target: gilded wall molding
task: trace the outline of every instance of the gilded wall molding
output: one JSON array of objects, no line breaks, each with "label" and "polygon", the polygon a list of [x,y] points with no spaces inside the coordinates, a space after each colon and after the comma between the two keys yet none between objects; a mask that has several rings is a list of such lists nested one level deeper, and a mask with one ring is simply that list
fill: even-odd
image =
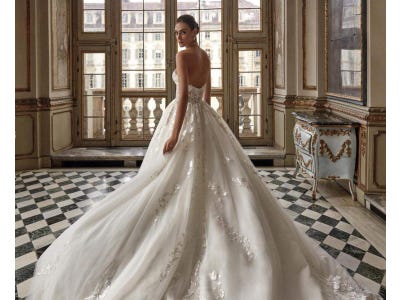
[{"label": "gilded wall molding", "polygon": [[320,109],[325,107],[326,98],[324,97],[301,96],[293,95],[288,95],[284,96],[280,95],[275,95],[272,99],[273,104],[283,106],[287,108],[297,108]]},{"label": "gilded wall molding", "polygon": [[51,36],[51,43],[52,77],[52,90],[69,90],[71,87],[71,69],[70,65],[71,57],[70,34],[71,30],[70,11],[70,4],[69,0],[60,0],[54,1],[50,1]]},{"label": "gilded wall molding", "polygon": [[31,53],[30,44],[31,33],[30,26],[30,0],[26,0],[25,2],[26,8],[26,18],[25,16],[26,22],[26,41],[27,47],[26,52],[26,56],[27,66],[26,64],[27,70],[27,79],[26,77],[27,82],[27,86],[25,87],[21,87],[15,88],[16,93],[17,92],[27,92],[31,91],[31,68],[30,57]]},{"label": "gilded wall molding", "polygon": [[285,89],[286,83],[285,76],[286,78],[285,65],[286,60],[285,49],[285,9],[285,1],[275,0],[273,3],[273,11],[272,15],[273,29],[273,51],[274,63],[273,67],[274,71],[274,87],[278,89]]},{"label": "gilded wall molding", "polygon": [[373,154],[374,159],[373,166],[373,184],[379,188],[382,189],[386,189],[386,185],[382,185],[377,182],[377,159],[378,159],[376,150],[377,140],[379,136],[385,134],[386,136],[386,131],[380,130],[378,130],[373,136],[373,148],[374,156]]},{"label": "gilded wall molding", "polygon": [[65,97],[49,98],[44,97],[38,98],[33,98],[15,99],[15,108],[16,112],[27,111],[37,111],[48,110],[62,106],[74,105],[74,99],[69,96]]},{"label": "gilded wall molding", "polygon": [[31,135],[32,139],[32,146],[31,150],[27,153],[18,154],[14,154],[16,159],[23,158],[28,156],[32,156],[35,152],[36,144],[36,135],[35,131],[36,125],[35,118],[30,114],[23,114],[19,115],[16,115],[16,118],[23,117],[28,117],[32,119],[32,131]]},{"label": "gilded wall molding", "polygon": [[344,114],[349,117],[354,118],[358,121],[364,124],[375,123],[386,123],[386,108],[382,107],[375,107],[377,108],[372,107],[368,108],[367,106],[362,109],[353,108],[350,106],[341,104],[329,101],[327,101],[324,106],[324,108],[331,110],[334,112],[338,112]]},{"label": "gilded wall molding", "polygon": [[371,125],[384,126],[386,122],[386,107],[364,107],[358,106],[354,107],[346,103],[339,103],[329,100],[329,101],[324,97],[299,96],[293,95],[274,95],[272,99],[273,104],[282,108],[290,108],[311,109],[326,110],[326,112],[331,112],[343,115],[348,118],[365,125]]},{"label": "gilded wall molding", "polygon": [[367,128],[363,126],[361,126],[360,129],[360,148],[360,152],[363,157],[365,157],[367,148]]},{"label": "gilded wall molding", "polygon": [[[62,147],[58,149],[55,149],[54,146],[54,140],[52,137],[52,142],[51,144],[53,152],[61,151],[69,148],[73,146],[73,141],[72,132],[71,134],[71,143]],[[62,112],[53,113],[51,116],[51,120],[52,128],[54,128],[54,118],[55,116],[60,114],[69,113],[71,121],[71,126],[73,122],[73,118],[72,111],[60,111]]]},{"label": "gilded wall molding", "polygon": [[302,0],[302,45],[303,45],[302,49],[303,61],[302,68],[303,78],[302,82],[303,86],[303,90],[316,90],[316,85],[311,85],[307,84],[307,74],[306,70],[307,66],[306,51],[307,53],[306,32],[307,21],[306,14],[307,4],[307,0]]}]

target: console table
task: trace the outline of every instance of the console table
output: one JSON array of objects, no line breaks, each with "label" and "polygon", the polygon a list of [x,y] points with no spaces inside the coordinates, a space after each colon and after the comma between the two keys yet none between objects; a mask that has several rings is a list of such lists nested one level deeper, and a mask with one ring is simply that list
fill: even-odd
[{"label": "console table", "polygon": [[299,171],[306,173],[313,178],[312,195],[312,199],[316,198],[317,187],[319,179],[345,179],[349,180],[349,187],[352,198],[356,200],[355,190],[353,181],[354,175],[357,150],[356,129],[360,124],[333,114],[325,113],[292,112],[296,119],[295,125],[293,131],[296,156],[296,169],[294,175],[295,177]]}]

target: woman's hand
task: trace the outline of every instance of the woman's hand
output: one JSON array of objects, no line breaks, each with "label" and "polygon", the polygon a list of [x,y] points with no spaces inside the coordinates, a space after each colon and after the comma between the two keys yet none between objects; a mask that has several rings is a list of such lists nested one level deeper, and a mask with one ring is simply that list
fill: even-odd
[{"label": "woman's hand", "polygon": [[178,139],[178,137],[174,135],[172,135],[165,143],[163,149],[163,154],[164,154],[168,152],[172,151],[176,144]]}]

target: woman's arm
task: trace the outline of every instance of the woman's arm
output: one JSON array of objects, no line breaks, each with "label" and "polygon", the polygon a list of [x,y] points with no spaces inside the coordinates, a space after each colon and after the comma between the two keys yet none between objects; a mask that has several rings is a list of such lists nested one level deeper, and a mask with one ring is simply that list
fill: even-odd
[{"label": "woman's arm", "polygon": [[178,77],[178,95],[176,112],[175,121],[172,133],[170,138],[166,142],[163,149],[163,153],[171,151],[175,146],[177,142],[179,135],[187,109],[188,97],[188,70],[187,65],[185,59],[185,55],[184,51],[182,51],[177,53],[176,58],[176,70]]}]

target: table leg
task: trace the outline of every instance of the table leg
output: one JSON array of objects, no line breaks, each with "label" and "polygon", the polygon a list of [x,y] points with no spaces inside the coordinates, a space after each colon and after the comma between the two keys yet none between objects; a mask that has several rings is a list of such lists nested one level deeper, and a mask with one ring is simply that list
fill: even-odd
[{"label": "table leg", "polygon": [[312,188],[312,199],[315,200],[316,200],[316,194],[317,190],[318,180],[317,178],[314,178],[314,180]]},{"label": "table leg", "polygon": [[296,168],[294,173],[293,176],[296,177],[298,173],[299,169],[299,165],[297,161],[297,158],[296,160]]},{"label": "table leg", "polygon": [[349,188],[351,196],[354,202],[355,201],[357,200],[355,188],[353,181],[354,180],[349,179]]}]

